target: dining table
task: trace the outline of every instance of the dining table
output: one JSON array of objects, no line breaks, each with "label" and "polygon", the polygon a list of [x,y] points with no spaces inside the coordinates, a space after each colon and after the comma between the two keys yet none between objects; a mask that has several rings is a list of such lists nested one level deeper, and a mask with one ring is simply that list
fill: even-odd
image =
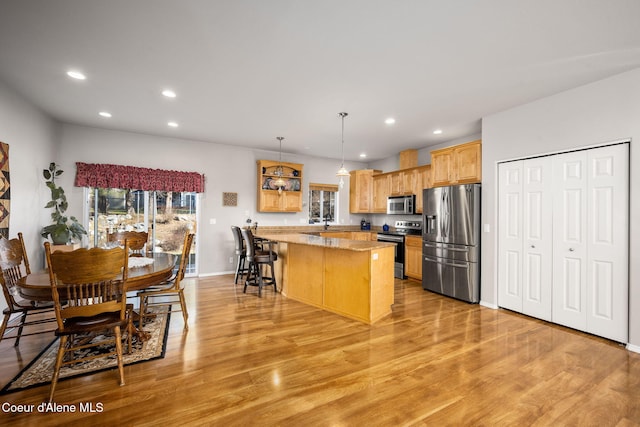
[{"label": "dining table", "polygon": [[[127,289],[128,292],[141,290],[164,282],[171,278],[178,256],[174,254],[159,252],[157,253],[148,254],[145,258],[152,259],[147,265],[134,267],[130,266],[128,270]],[[42,270],[24,276],[18,280],[17,285],[18,293],[27,300],[32,301],[52,301],[51,286],[48,270]],[[59,284],[58,289],[61,301],[66,297],[65,287]]]}]

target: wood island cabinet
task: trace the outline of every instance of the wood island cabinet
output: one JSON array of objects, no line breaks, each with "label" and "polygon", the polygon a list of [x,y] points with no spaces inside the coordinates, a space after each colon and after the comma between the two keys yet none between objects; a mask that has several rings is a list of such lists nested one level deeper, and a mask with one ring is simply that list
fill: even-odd
[{"label": "wood island cabinet", "polygon": [[282,293],[289,298],[356,320],[371,324],[391,314],[394,301],[394,282],[393,271],[395,249],[393,243],[370,241],[358,241],[347,239],[323,239],[317,236],[298,234],[260,234],[261,237],[278,242],[278,262],[281,268],[281,279],[278,286]]},{"label": "wood island cabinet", "polygon": [[435,187],[459,184],[477,183],[481,182],[481,140],[475,140],[467,143],[432,151],[431,158],[433,185]]},{"label": "wood island cabinet", "polygon": [[[273,161],[271,160],[257,160],[257,206],[259,212],[302,212],[302,207],[303,165],[301,164]],[[275,182],[279,176],[280,167],[285,184],[279,192]]]},{"label": "wood island cabinet", "polygon": [[405,274],[410,278],[422,281],[422,240],[421,236],[416,236],[410,235],[405,237]]},{"label": "wood island cabinet", "polygon": [[375,174],[378,174],[382,171],[377,170],[367,169],[365,170],[356,170],[350,172],[350,194],[349,203],[350,213],[370,213],[373,209],[373,178]]}]

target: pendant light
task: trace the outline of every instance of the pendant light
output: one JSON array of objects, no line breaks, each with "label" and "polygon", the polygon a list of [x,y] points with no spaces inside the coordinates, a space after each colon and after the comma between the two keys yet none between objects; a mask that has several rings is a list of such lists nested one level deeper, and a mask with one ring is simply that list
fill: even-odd
[{"label": "pendant light", "polygon": [[279,142],[280,149],[279,154],[279,163],[276,169],[275,174],[277,178],[274,183],[277,188],[279,193],[281,194],[286,184],[283,178],[282,155],[282,141],[285,137],[275,137]]},{"label": "pendant light", "polygon": [[342,121],[342,163],[340,168],[335,175],[340,177],[339,185],[341,189],[344,187],[344,177],[350,175],[348,170],[344,166],[344,119],[349,114],[345,112],[341,112],[338,114]]}]

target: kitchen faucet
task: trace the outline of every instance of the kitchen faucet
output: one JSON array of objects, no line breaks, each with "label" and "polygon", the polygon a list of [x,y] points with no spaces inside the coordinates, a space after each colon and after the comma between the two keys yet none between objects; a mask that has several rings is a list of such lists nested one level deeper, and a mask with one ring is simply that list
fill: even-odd
[{"label": "kitchen faucet", "polygon": [[329,226],[328,222],[331,218],[331,217],[328,213],[324,218],[325,221],[324,230],[328,230]]}]

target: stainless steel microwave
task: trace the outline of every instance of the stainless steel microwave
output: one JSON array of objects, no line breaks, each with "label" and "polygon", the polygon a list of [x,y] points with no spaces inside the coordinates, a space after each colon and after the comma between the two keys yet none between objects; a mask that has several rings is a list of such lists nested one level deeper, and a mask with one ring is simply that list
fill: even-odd
[{"label": "stainless steel microwave", "polygon": [[387,214],[391,214],[396,215],[398,214],[411,215],[415,213],[415,195],[405,195],[401,196],[389,196],[387,202]]}]

